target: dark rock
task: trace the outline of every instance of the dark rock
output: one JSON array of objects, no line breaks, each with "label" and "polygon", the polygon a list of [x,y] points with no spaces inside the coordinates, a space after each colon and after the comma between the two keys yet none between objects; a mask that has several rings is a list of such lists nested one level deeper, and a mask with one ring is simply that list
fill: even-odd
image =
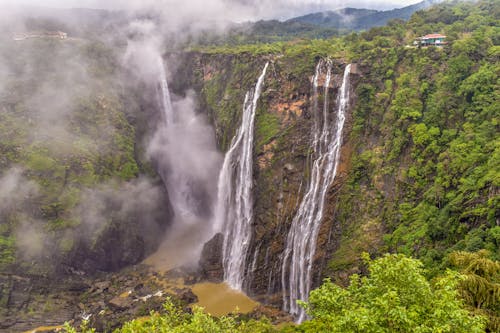
[{"label": "dark rock", "polygon": [[111,283],[108,281],[102,281],[94,284],[94,285],[97,289],[97,290],[101,291],[105,291],[110,287]]},{"label": "dark rock", "polygon": [[146,286],[141,283],[141,284],[135,286],[134,288],[135,294],[140,297],[144,297],[144,296],[153,294],[153,290],[147,286]]},{"label": "dark rock", "polygon": [[87,283],[83,281],[71,281],[71,282],[67,284],[67,289],[68,291],[79,292],[83,292],[89,289],[91,286]]},{"label": "dark rock", "polygon": [[91,231],[84,229],[82,222],[82,230],[77,230],[81,235],[78,242],[66,259],[68,266],[77,268],[91,274],[101,271],[107,272],[116,271],[122,268],[139,263],[148,255],[156,251],[162,239],[173,214],[169,203],[168,194],[162,182],[158,182],[152,186],[142,186],[141,183],[131,185],[132,191],[137,193],[130,193],[130,196],[142,197],[142,196],[158,198],[146,205],[140,204],[127,204],[127,211],[123,212],[120,207],[123,207],[125,198],[117,196],[115,192],[106,192],[98,193],[104,207],[103,212],[118,212],[115,214],[111,214],[107,224],[97,231]]},{"label": "dark rock", "polygon": [[108,305],[112,308],[116,310],[124,310],[129,308],[133,306],[134,300],[128,297],[123,297],[117,296],[108,301]]},{"label": "dark rock", "polygon": [[187,288],[183,289],[177,293],[177,296],[179,299],[187,304],[190,304],[198,302],[198,297],[193,293],[191,289]]},{"label": "dark rock", "polygon": [[9,290],[7,291],[8,295],[7,302],[7,307],[11,309],[21,309],[25,307],[29,302],[30,298],[30,294],[33,287],[29,279],[19,278],[13,278],[12,283]]},{"label": "dark rock", "polygon": [[209,281],[218,283],[223,281],[224,274],[223,267],[222,258],[223,236],[221,233],[218,233],[209,241],[204,245],[200,259],[199,264],[200,268],[200,272],[201,278]]}]

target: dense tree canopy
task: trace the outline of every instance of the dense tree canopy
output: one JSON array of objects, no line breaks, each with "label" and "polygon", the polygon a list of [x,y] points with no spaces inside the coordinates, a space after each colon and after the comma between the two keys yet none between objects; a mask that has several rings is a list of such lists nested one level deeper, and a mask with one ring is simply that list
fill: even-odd
[{"label": "dense tree canopy", "polygon": [[476,253],[460,252],[453,252],[449,257],[451,264],[461,272],[466,277],[459,283],[459,290],[461,295],[470,309],[476,313],[484,315],[488,317],[487,329],[491,332],[500,332],[500,262],[491,260],[491,254],[486,250],[482,250]]},{"label": "dense tree canopy", "polygon": [[401,255],[387,255],[374,261],[368,261],[369,275],[363,278],[353,274],[349,287],[343,288],[334,284],[328,280],[319,288],[311,292],[309,304],[305,306],[313,320],[303,325],[305,332],[445,332],[464,333],[483,332],[484,318],[470,315],[464,308],[463,302],[459,299],[456,287],[462,277],[450,271],[434,283],[429,282],[425,277],[421,262]]}]

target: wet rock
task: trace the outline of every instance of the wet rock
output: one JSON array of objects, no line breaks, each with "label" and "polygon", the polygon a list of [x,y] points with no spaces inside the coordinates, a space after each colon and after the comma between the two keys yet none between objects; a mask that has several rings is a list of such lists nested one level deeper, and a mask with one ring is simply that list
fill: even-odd
[{"label": "wet rock", "polygon": [[111,283],[108,281],[102,281],[94,284],[95,288],[97,288],[98,291],[105,291],[110,287]]},{"label": "wet rock", "polygon": [[153,294],[154,293],[152,289],[149,287],[141,283],[142,284],[139,284],[134,287],[134,291],[137,296],[142,297]]},{"label": "wet rock", "polygon": [[188,288],[184,288],[186,289],[182,289],[177,295],[177,296],[179,299],[187,304],[190,304],[198,302],[198,297],[194,294],[192,290]]},{"label": "wet rock", "polygon": [[124,310],[130,308],[133,304],[134,300],[128,297],[123,297],[117,296],[108,301],[108,305],[113,309],[118,310]]},{"label": "wet rock", "polygon": [[87,283],[83,281],[71,281],[71,282],[67,284],[67,289],[68,291],[77,292],[83,292],[91,288],[91,286]]},{"label": "wet rock", "polygon": [[[65,260],[65,264],[75,269],[81,270],[89,274],[94,274],[100,271],[109,272],[117,271],[125,267],[139,263],[148,255],[156,251],[163,238],[164,233],[173,215],[166,190],[163,184],[159,182],[150,187],[137,185],[132,189],[138,193],[130,194],[139,197],[145,195],[159,198],[147,205],[133,205],[127,213],[113,215],[98,233],[84,229],[76,231],[82,235]],[[105,211],[117,211],[123,203],[124,198],[105,191],[99,194]]]},{"label": "wet rock", "polygon": [[6,297],[7,303],[7,307],[11,309],[21,309],[25,307],[29,303],[30,299],[30,294],[33,287],[30,280],[28,279],[14,277],[11,282],[10,289],[6,290],[7,298]]},{"label": "wet rock", "polygon": [[223,236],[221,233],[218,233],[209,241],[204,245],[199,263],[200,269],[200,274],[201,278],[211,282],[222,282],[224,277],[222,258]]},{"label": "wet rock", "polygon": [[273,324],[277,325],[285,323],[293,323],[293,317],[288,313],[272,307],[260,305],[254,309],[250,314],[249,312],[249,317],[257,320],[263,317],[270,319]]}]

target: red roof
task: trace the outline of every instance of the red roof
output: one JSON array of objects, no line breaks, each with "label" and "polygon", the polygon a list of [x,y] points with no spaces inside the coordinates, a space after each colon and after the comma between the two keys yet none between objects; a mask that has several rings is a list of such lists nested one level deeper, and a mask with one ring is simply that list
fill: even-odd
[{"label": "red roof", "polygon": [[442,38],[446,38],[446,36],[445,35],[437,34],[430,34],[426,35],[420,38],[425,39],[429,39]]}]

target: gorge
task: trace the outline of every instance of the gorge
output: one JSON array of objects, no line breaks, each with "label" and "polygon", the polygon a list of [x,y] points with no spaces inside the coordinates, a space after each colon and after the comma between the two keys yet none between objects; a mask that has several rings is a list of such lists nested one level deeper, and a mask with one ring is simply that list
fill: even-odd
[{"label": "gorge", "polygon": [[[110,17],[106,27],[81,26],[92,33],[61,39],[0,40],[0,66],[0,332],[24,332],[38,326],[58,326],[68,321],[74,328],[85,322],[99,332],[147,332],[154,325],[206,325],[222,331],[244,332],[351,332],[345,327],[373,327],[388,332],[386,317],[376,315],[381,303],[363,304],[373,295],[402,311],[391,315],[424,314],[415,325],[431,325],[448,319],[431,320],[442,304],[459,307],[457,318],[468,329],[454,327],[454,332],[481,332],[481,315],[490,318],[486,331],[494,333],[496,303],[488,298],[475,307],[466,302],[473,298],[459,281],[475,274],[486,280],[483,288],[496,288],[499,238],[498,71],[498,6],[494,1],[482,0],[475,3],[443,3],[415,13],[407,22],[395,20],[383,27],[331,37],[303,38],[288,40],[271,31],[261,42],[247,43],[228,33],[223,44],[195,40],[212,28],[168,30],[170,26],[156,16],[140,13],[132,18],[118,14],[98,14]],[[414,47],[414,39],[433,31],[447,36],[447,44],[437,47]],[[195,308],[209,299],[224,303],[224,310],[213,306],[207,311],[224,317],[209,316]],[[26,25],[61,26],[61,21],[33,19]],[[230,314],[231,300],[244,306],[238,313]],[[470,272],[479,261],[494,268]],[[433,300],[417,311],[411,306]]]}]

